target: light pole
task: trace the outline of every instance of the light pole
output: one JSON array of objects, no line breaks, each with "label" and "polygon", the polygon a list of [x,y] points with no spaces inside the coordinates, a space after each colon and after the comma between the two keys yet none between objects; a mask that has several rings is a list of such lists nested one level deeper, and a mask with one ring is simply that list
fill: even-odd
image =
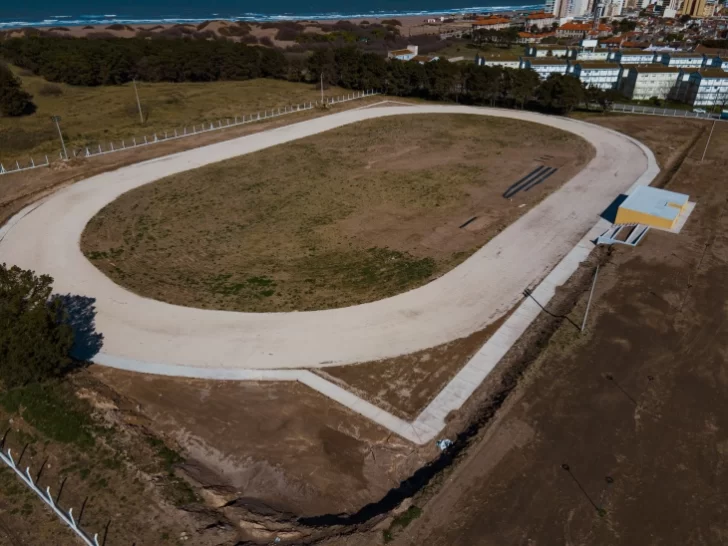
[{"label": "light pole", "polygon": [[61,117],[59,116],[52,116],[51,119],[56,125],[61,142],[63,151],[63,154],[66,160],[68,160],[68,156],[64,140],[61,129],[60,128],[59,122],[61,121]]},{"label": "light pole", "polygon": [[144,119],[140,102],[140,100],[136,84],[136,80],[134,78],[133,81],[133,85],[137,104],[140,117],[140,120],[141,124],[144,124]]},{"label": "light pole", "polygon": [[323,76],[323,72],[321,72],[320,80],[321,92],[321,101],[323,105],[324,99],[324,95]]}]

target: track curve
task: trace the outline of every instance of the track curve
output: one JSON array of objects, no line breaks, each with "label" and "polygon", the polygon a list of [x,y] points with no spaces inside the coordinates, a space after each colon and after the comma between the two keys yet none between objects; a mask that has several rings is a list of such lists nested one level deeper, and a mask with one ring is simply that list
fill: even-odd
[{"label": "track curve", "polygon": [[[104,335],[104,348],[93,360],[99,364],[154,372],[157,367],[171,373],[177,366],[182,376],[198,368],[220,369],[221,375],[234,370],[321,367],[388,358],[432,347],[467,335],[498,319],[518,302],[525,288],[534,286],[581,239],[612,200],[635,184],[649,184],[659,171],[651,151],[637,141],[611,130],[567,118],[546,116],[529,112],[474,107],[427,105],[350,110],[132,165],[93,177],[63,189],[15,216],[0,231],[0,261],[54,276],[56,292],[96,298],[96,329]],[[489,115],[539,123],[574,133],[594,145],[597,154],[583,170],[489,242],[459,266],[429,284],[391,298],[352,307],[323,311],[255,314],[185,308],[140,297],[115,284],[91,264],[80,251],[79,241],[86,224],[99,210],[125,192],[167,176],[312,135],[355,122],[386,116],[425,113]]]}]

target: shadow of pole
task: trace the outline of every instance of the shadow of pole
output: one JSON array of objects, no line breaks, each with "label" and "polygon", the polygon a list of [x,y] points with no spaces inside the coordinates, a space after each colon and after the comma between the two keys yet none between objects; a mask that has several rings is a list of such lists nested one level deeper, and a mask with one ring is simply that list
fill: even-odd
[{"label": "shadow of pole", "polygon": [[108,520],[104,530],[104,535],[101,546],[106,546],[107,542],[108,532],[111,524],[111,520]]},{"label": "shadow of pole", "polygon": [[4,450],[7,437],[11,429],[12,428],[8,428],[3,435],[2,439],[0,442],[0,449]]},{"label": "shadow of pole", "polygon": [[523,292],[524,296],[529,298],[533,300],[541,309],[545,313],[554,318],[561,319],[568,321],[576,330],[580,331],[580,326],[575,323],[571,318],[566,315],[557,315],[553,313],[548,310],[539,302],[533,297],[531,289],[525,289]]},{"label": "shadow of pole", "polygon": [[86,496],[81,506],[78,517],[77,524],[77,525],[81,526],[81,520],[82,520],[89,497],[87,496]]},{"label": "shadow of pole", "polygon": [[29,445],[29,443],[26,443],[23,448],[18,459],[15,464],[16,464],[17,467],[20,467],[23,457]]},{"label": "shadow of pole", "polygon": [[48,455],[45,460],[43,462],[37,474],[36,475],[35,481],[36,485],[38,485],[40,481],[43,471],[45,468],[49,460],[49,459]]},{"label": "shadow of pole", "polygon": [[55,500],[55,504],[57,505],[58,504],[66,482],[67,481],[67,477],[66,475],[61,482],[61,484]]}]

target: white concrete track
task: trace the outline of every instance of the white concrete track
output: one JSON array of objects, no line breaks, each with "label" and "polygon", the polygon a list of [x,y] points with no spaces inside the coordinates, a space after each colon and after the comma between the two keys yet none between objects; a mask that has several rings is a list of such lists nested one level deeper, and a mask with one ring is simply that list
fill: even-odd
[{"label": "white concrete track", "polygon": [[[317,367],[375,360],[413,352],[468,335],[500,317],[521,299],[523,290],[538,283],[577,244],[598,219],[599,215],[616,196],[638,182],[648,184],[658,171],[651,153],[637,142],[619,133],[583,122],[527,112],[459,106],[433,106],[429,105],[351,110],[199,148],[98,175],[68,187],[25,210],[0,229],[0,261],[54,276],[56,291],[96,298],[96,327],[104,336],[103,350],[94,360],[101,364],[160,373],[194,375],[201,369],[208,369],[211,376],[229,377],[249,375],[242,370]],[[549,125],[578,135],[594,145],[597,155],[580,173],[489,242],[464,263],[426,286],[377,302],[340,309],[312,312],[255,314],[191,309],[142,298],[115,284],[91,264],[80,251],[79,242],[84,226],[101,208],[129,190],[167,176],[315,134],[355,122],[384,116],[428,113],[469,114],[511,118]]]}]

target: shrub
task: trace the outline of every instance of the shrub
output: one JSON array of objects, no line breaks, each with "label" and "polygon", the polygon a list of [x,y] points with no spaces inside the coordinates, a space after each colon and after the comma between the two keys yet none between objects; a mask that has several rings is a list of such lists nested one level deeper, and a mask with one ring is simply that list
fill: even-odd
[{"label": "shrub", "polygon": [[402,26],[402,24],[399,20],[395,19],[385,19],[381,21],[381,24],[385,26]]},{"label": "shrub", "polygon": [[8,268],[3,263],[0,267],[0,380],[6,388],[16,387],[62,375],[70,363],[69,353],[73,344],[73,332],[71,326],[65,323],[64,307],[61,301],[57,299],[50,301],[53,279],[48,275],[36,276],[34,272],[20,269],[16,266]]},{"label": "shrub", "polygon": [[89,25],[87,25],[82,28],[85,30],[91,30],[95,28],[96,27]]},{"label": "shrub", "polygon": [[63,91],[61,87],[57,85],[53,84],[45,84],[39,89],[38,94],[42,96],[57,97],[62,95]]},{"label": "shrub", "polygon": [[0,114],[6,116],[19,116],[31,114],[35,111],[36,107],[32,101],[32,96],[23,90],[20,82],[5,64],[0,64]]},{"label": "shrub", "polygon": [[106,30],[117,31],[125,30],[126,29],[125,25],[119,24],[113,24],[106,27]]},{"label": "shrub", "polygon": [[269,47],[274,47],[274,43],[270,37],[265,36],[259,39],[259,43],[262,45]]},{"label": "shrub", "polygon": [[298,30],[287,27],[283,27],[285,28],[280,28],[275,36],[276,40],[283,41],[296,41],[296,40],[300,33]]}]

